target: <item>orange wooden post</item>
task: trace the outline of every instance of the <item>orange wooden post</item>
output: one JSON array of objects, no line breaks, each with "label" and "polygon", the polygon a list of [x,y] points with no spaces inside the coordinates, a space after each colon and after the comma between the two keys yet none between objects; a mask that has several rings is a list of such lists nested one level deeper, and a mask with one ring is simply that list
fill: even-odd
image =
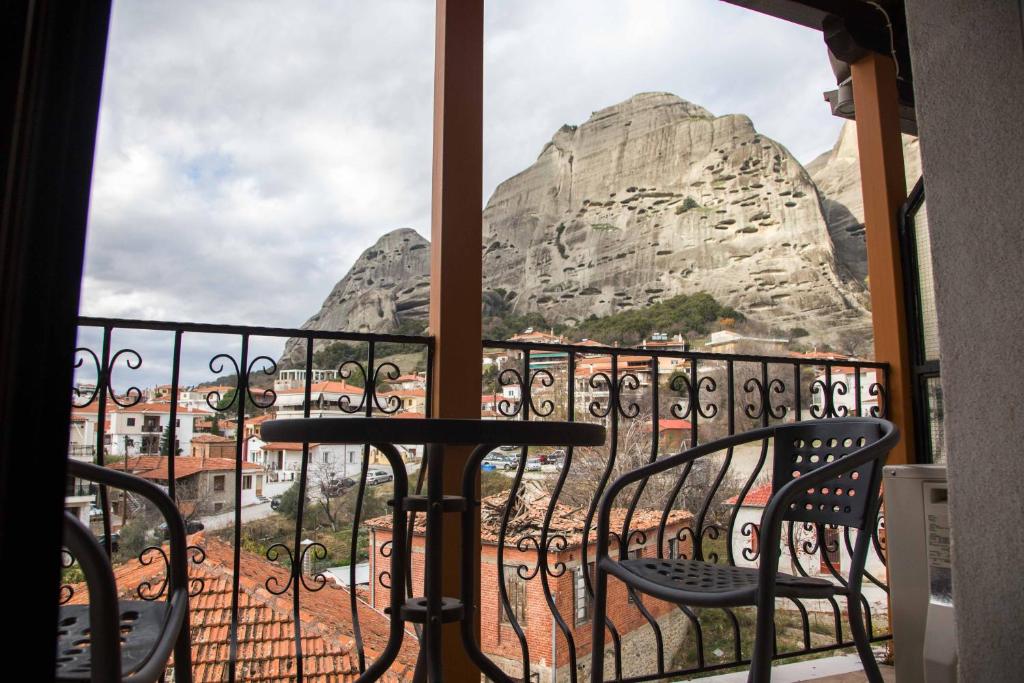
[{"label": "orange wooden post", "polygon": [[[435,339],[432,410],[436,418],[480,418],[479,394],[481,385],[482,193],[483,45],[483,0],[436,0],[433,171],[431,247],[430,332]],[[479,532],[470,539],[462,539],[457,517],[450,515],[443,528],[445,553],[442,587],[445,596],[458,596],[460,587],[459,549],[481,556]],[[442,673],[445,681],[478,683],[481,674],[462,649],[458,623],[444,626]],[[444,494],[459,495],[462,467],[470,451],[450,449],[445,454]],[[479,604],[479,562],[476,562],[475,601]],[[475,627],[479,638],[479,619]]]},{"label": "orange wooden post", "polygon": [[865,222],[869,285],[871,299],[876,360],[889,363],[889,388],[886,400],[888,418],[898,425],[902,434],[902,440],[890,454],[888,461],[892,465],[913,462],[914,443],[909,331],[904,299],[904,288],[898,226],[898,213],[907,196],[894,62],[889,57],[871,52],[851,65],[854,95]]}]

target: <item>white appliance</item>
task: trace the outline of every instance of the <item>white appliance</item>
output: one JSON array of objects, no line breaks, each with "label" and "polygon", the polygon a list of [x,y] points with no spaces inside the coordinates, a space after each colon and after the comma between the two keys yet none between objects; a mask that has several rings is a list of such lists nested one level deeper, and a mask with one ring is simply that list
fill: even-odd
[{"label": "white appliance", "polygon": [[950,557],[950,539],[946,469],[944,465],[896,465],[883,468],[887,556],[891,602],[891,621],[894,637],[896,678],[899,683],[955,683],[957,664]]}]

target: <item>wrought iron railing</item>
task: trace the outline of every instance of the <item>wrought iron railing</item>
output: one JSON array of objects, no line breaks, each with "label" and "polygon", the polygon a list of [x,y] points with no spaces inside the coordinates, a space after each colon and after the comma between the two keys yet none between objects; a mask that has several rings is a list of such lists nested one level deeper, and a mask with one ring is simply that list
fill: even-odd
[{"label": "wrought iron railing", "polygon": [[[615,475],[660,457],[715,438],[785,421],[854,415],[885,416],[887,365],[820,354],[784,356],[735,355],[684,351],[485,341],[485,349],[503,365],[491,375],[497,385],[518,385],[521,402],[499,401],[497,413],[504,419],[550,419],[600,421],[610,430],[606,447],[596,452],[570,451],[557,468],[543,467],[530,486],[543,486],[545,513],[520,529],[498,528],[498,585],[484,589],[498,593],[501,619],[511,627],[502,646],[507,670],[525,681],[542,669],[540,679],[583,681],[590,657],[587,605],[593,594],[590,579],[595,508],[605,488]],[[621,528],[612,540],[634,557],[684,557],[752,567],[760,555],[757,524],[771,476],[770,444],[765,441],[749,452],[729,451],[701,466],[699,462],[673,473],[655,496],[653,481],[622,496]],[[669,609],[645,597],[624,593],[606,625],[610,638],[606,668],[618,681],[652,680],[745,665],[750,660],[751,609]],[[830,651],[854,644],[842,626],[842,604],[833,599],[819,601],[779,600],[776,655],[780,659]],[[782,549],[789,559],[779,569],[843,582],[842,551],[851,552],[858,530],[795,524],[785,530]],[[884,519],[869,530],[874,540],[865,583],[865,606],[869,631],[875,641],[889,638],[884,560]],[[522,594],[541,593],[548,614],[526,614],[530,629],[552,624],[551,647],[523,634]],[[576,553],[570,553],[569,531],[552,522],[564,508],[577,511],[571,531],[580,542]],[[522,495],[526,482],[521,466],[513,478],[511,500]],[[567,572],[575,572],[568,603],[556,585]],[[502,560],[501,548],[531,550]],[[543,352],[541,368],[531,360]],[[510,589],[509,576],[522,585]]]},{"label": "wrought iron railing", "polygon": [[[306,519],[311,514],[309,494],[317,484],[309,444],[302,444],[297,466],[295,503],[289,538],[252,539],[245,533],[255,522],[243,521],[244,503],[267,506],[266,488],[256,492],[253,477],[265,475],[263,467],[247,468],[249,438],[259,431],[246,428],[259,413],[272,411],[280,398],[270,385],[278,370],[278,361],[254,348],[289,339],[291,365],[306,372],[301,404],[294,416],[310,417],[314,357],[327,345],[341,343],[347,347],[329,356],[344,388],[329,387],[330,401],[320,402],[318,412],[341,416],[393,416],[401,404],[381,391],[404,372],[424,370],[424,407],[429,412],[433,339],[419,336],[329,332],[312,330],[90,318],[80,318],[76,361],[76,386],[90,388],[73,390],[73,413],[94,421],[95,446],[76,448],[79,453],[92,452],[95,462],[131,471],[141,467],[166,472],[157,474],[188,520],[190,533],[206,527],[205,534],[221,534],[230,547],[227,571],[230,576],[229,653],[219,670],[230,680],[243,680],[254,674],[256,656],[244,656],[240,633],[258,628],[246,622],[240,602],[243,551],[258,550],[266,560],[265,575],[254,577],[263,597],[290,599],[293,659],[283,669],[302,681],[306,657],[303,611],[307,593],[322,590],[327,580],[321,570],[328,559],[327,541],[307,539],[325,531]],[[145,407],[150,412],[166,408],[167,418],[161,449],[166,454],[179,442],[183,453],[159,461],[133,460],[137,452],[111,453],[111,414],[140,406],[146,394],[132,377],[146,370],[144,355],[154,356],[153,365],[166,371],[164,392]],[[175,475],[189,453],[186,440],[192,435],[181,418],[232,421],[231,470],[211,478],[209,489],[197,491]],[[144,528],[142,548],[127,549],[127,533],[111,534],[111,499],[120,502],[119,521],[137,520],[145,513],[120,494],[99,486],[99,507],[105,512],[95,531],[116,563],[133,567],[168,566],[159,529]],[[350,585],[356,586],[356,564],[364,539],[363,527],[370,448],[359,444],[360,461],[345,470],[352,485],[331,484],[330,498],[347,497],[347,520],[336,532],[349,532],[350,542],[334,563],[350,567]],[[345,631],[353,641],[337,661],[354,661],[361,672],[368,663],[360,614],[365,608],[354,589],[348,592]],[[188,547],[194,576],[190,582],[193,600],[214,589],[212,579],[201,570],[212,561],[204,543]],[[136,599],[155,600],[165,596],[165,578],[146,576],[135,585],[118,587]],[[75,598],[73,560],[65,551],[62,559],[67,582],[59,592],[62,603]],[[214,511],[199,511],[205,495],[228,498]],[[203,353],[207,371],[203,377],[185,367]],[[416,367],[401,368],[382,354],[398,354]],[[193,387],[197,377],[214,383],[211,388]],[[229,517],[226,531],[217,529],[226,513]],[[200,395],[202,412],[189,408]],[[203,659],[193,656],[194,667],[203,666]]]},{"label": "wrought iron railing", "polygon": [[[828,358],[712,354],[683,351],[485,341],[482,346],[500,370],[484,374],[483,394],[500,393],[502,386],[516,385],[519,400],[498,399],[498,419],[603,421],[610,430],[604,449],[571,451],[537,466],[523,462],[500,477],[487,525],[499,521],[489,545],[497,556],[497,587],[485,583],[484,594],[497,595],[495,619],[499,643],[483,640],[483,649],[517,679],[536,679],[538,672],[579,681],[589,657],[588,607],[595,505],[615,473],[699,442],[784,420],[862,414],[885,415],[886,365]],[[369,596],[350,588],[344,615],[356,671],[364,671],[376,653],[367,640],[373,628],[360,617],[378,590],[387,590],[389,542],[373,548],[364,523],[390,484],[368,487],[371,451],[364,445],[352,487],[333,481],[325,488],[349,507],[342,523],[308,507],[318,483],[314,469],[323,452],[303,443],[293,467],[283,459],[265,465],[295,472],[296,501],[287,520],[286,538],[250,534],[260,524],[243,515],[243,502],[269,497],[243,478],[270,470],[244,468],[253,418],[282,404],[269,382],[278,370],[276,360],[256,350],[268,340],[290,339],[291,364],[307,373],[300,403],[285,412],[301,418],[312,412],[387,418],[402,410],[401,400],[387,392],[389,382],[421,366],[427,372],[422,405],[430,415],[432,338],[237,326],[82,318],[76,362],[78,386],[95,387],[72,395],[76,412],[94,411],[95,461],[129,468],[132,462],[112,452],[107,416],[142,403],[144,392],[128,377],[141,375],[149,356],[166,373],[167,433],[160,436],[163,453],[179,442],[186,457],[188,432],[179,420],[200,395],[204,409],[236,423],[229,451],[234,462],[223,491],[231,504],[206,518],[196,512],[196,495],[174,476],[180,456],[166,459],[166,486],[192,524],[205,522],[206,534],[221,534],[230,548],[227,558],[212,558],[203,543],[190,548],[195,600],[216,589],[214,578],[200,571],[216,559],[230,565],[229,648],[223,672],[232,681],[254,673],[240,645],[240,630],[247,627],[240,602],[241,580],[255,579],[266,599],[283,599],[289,604],[292,651],[291,675],[302,681],[306,667],[304,610],[322,599],[307,596],[326,586],[325,570],[333,561],[348,566],[349,586],[357,586],[356,566],[368,550],[371,568]],[[646,494],[637,490],[625,504],[619,537],[632,554],[689,556],[733,564],[754,564],[760,552],[751,498],[772,468],[767,442],[751,453],[728,453],[710,469],[688,468],[666,489],[673,498],[672,510],[651,523]],[[743,665],[749,656],[743,609],[658,611],[646,598],[632,595],[610,619],[612,671],[625,680],[646,680]],[[852,645],[842,630],[841,605],[834,601],[782,604],[778,656],[783,659]],[[857,531],[798,527],[789,529],[786,540],[793,571],[837,578],[843,547],[851,548]],[[95,530],[116,558],[139,567],[167,561],[156,530],[150,530],[142,547],[126,549],[128,539],[111,535],[111,493],[101,486],[98,505],[106,512]],[[888,638],[884,573],[877,570],[884,545],[881,519],[872,531],[876,561],[866,579],[878,595],[867,607],[874,639]],[[327,406],[312,394],[314,358],[333,358],[338,376],[351,385]],[[148,577],[127,588],[138,598],[157,599],[166,594],[161,580]],[[196,371],[187,367],[201,350],[207,378],[219,388],[192,388]],[[249,576],[241,565],[243,554],[255,550],[265,559],[263,576]],[[541,513],[524,524],[511,513],[532,507]],[[346,352],[318,356],[325,344],[348,344]],[[137,519],[144,513],[123,500],[121,516]],[[409,523],[409,544],[415,543],[415,519]],[[66,584],[60,599],[73,599],[74,591]],[[227,517],[227,529],[218,531],[215,519]],[[414,486],[418,493],[423,483],[421,468]],[[394,357],[417,367],[397,367]],[[642,658],[630,655],[645,643]],[[420,464],[409,457],[410,472]]]}]

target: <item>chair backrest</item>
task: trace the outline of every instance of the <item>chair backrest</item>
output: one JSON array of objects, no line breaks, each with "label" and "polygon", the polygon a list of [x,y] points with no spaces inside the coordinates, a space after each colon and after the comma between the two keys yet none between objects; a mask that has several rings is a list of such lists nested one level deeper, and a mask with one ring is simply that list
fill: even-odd
[{"label": "chair backrest", "polygon": [[[870,418],[840,418],[780,426],[775,432],[772,489],[774,494],[783,486],[792,480],[845,457],[881,439],[884,435],[884,421]],[[783,515],[785,520],[840,525],[864,529],[868,522],[867,517],[877,499],[884,458],[876,458],[803,491],[790,505]]]}]

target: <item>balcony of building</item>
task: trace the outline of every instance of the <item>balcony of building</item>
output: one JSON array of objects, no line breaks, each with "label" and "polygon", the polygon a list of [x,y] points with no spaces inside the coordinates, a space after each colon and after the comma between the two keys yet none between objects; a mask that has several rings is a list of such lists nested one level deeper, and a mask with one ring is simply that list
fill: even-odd
[{"label": "balcony of building", "polygon": [[[876,361],[737,356],[686,351],[562,346],[486,340],[481,347],[479,262],[483,11],[479,3],[437,2],[431,337],[401,337],[420,346],[428,374],[425,413],[439,417],[476,417],[482,353],[506,355],[501,384],[518,386],[519,400],[499,405],[499,419],[602,421],[614,435],[603,447],[567,455],[562,468],[523,472],[523,457],[508,489],[493,492],[480,524],[496,511],[519,511],[477,539],[453,537],[481,559],[480,637],[508,675],[523,680],[584,680],[590,592],[585,556],[596,496],[617,468],[662,457],[659,421],[669,417],[687,422],[690,444],[757,426],[816,416],[883,415],[899,425],[904,439],[889,462],[910,463],[940,452],[948,459],[960,680],[1017,680],[1020,668],[1015,647],[1024,638],[1020,579],[1006,569],[1024,558],[1024,528],[1015,505],[1023,475],[1018,443],[1024,438],[1016,377],[1023,371],[1019,184],[1024,156],[1016,125],[1024,79],[1020,9],[1014,3],[976,2],[968,13],[955,2],[735,2],[823,30],[835,58],[850,65],[852,81],[836,92],[835,109],[861,124],[860,142]],[[98,463],[133,468],[166,487],[186,518],[225,524],[192,525],[189,548],[191,665],[194,680],[255,678],[356,680],[380,654],[389,619],[375,604],[376,592],[387,589],[387,529],[375,523],[386,508],[387,483],[370,488],[367,449],[353,487],[359,492],[340,525],[336,519],[303,519],[303,504],[282,515],[256,490],[260,466],[243,458],[246,420],[273,408],[275,393],[256,379],[274,375],[274,360],[252,351],[259,337],[300,339],[300,364],[310,379],[317,339],[339,339],[360,347],[363,393],[337,400],[340,413],[396,420],[399,407],[378,392],[376,349],[382,335],[156,321],[77,319],[85,224],[110,3],[19,3],[3,10],[10,38],[1,82],[4,151],[1,257],[4,296],[0,326],[3,584],[68,604],[88,600],[71,556],[60,550],[71,405],[59,400],[40,402],[31,412],[8,398],[30,386],[66,396],[76,370],[93,374],[79,379],[71,404],[96,404],[95,452]],[[236,456],[222,475],[209,469],[210,498],[222,507],[203,510],[195,489],[206,467],[177,454],[106,458],[111,436],[105,433],[104,408],[140,400],[130,376],[141,353],[122,345],[120,333],[164,333],[168,337],[175,390],[183,341],[204,333],[233,340],[209,361],[211,374],[234,374],[235,401],[209,394],[205,402],[219,412],[234,412]],[[652,522],[641,496],[626,503],[625,551],[650,556],[700,557],[713,563],[757,563],[756,496],[766,480],[768,443],[747,452],[724,453],[708,471],[689,470],[670,488],[670,514]],[[611,621],[607,671],[623,681],[742,675],[750,656],[750,613],[744,610],[667,610],[622,590]],[[779,551],[793,571],[839,581],[837,569],[859,534],[869,534],[872,556],[865,577],[866,622],[878,657],[887,662],[890,592],[884,514],[866,530],[788,525]],[[912,113],[924,141],[942,375],[934,358],[920,357],[920,310],[905,284],[916,276],[913,252],[902,239],[915,202],[905,203],[899,126]],[[160,531],[143,506],[124,505],[121,518],[110,514],[117,493],[100,488],[90,521],[113,565],[121,594],[151,601],[167,597]],[[840,656],[851,646],[842,601],[779,602],[775,633],[775,662],[781,678],[789,661]],[[41,635],[21,642],[16,658],[48,679],[55,667],[56,605],[15,616],[20,629]],[[417,633],[411,628],[386,679],[408,679],[417,663]],[[447,649],[442,670],[449,681],[479,680],[480,675],[458,648]],[[581,360],[606,355],[608,368],[588,376],[589,401],[577,402],[575,372]],[[940,382],[945,400],[943,427],[932,431],[927,392]],[[829,673],[822,664],[792,661],[819,681],[858,676],[855,671]],[[617,358],[623,354],[650,359],[649,379],[645,382]],[[682,361],[674,383],[657,381],[659,358]],[[285,522],[272,530],[249,533],[255,519],[283,515]],[[27,572],[26,548],[50,553]],[[95,345],[75,343],[81,327],[95,330]],[[301,444],[300,468],[308,472],[310,444]],[[26,443],[52,458],[24,458]],[[320,495],[301,482],[293,498]],[[307,381],[301,414],[314,406]],[[169,443],[176,443],[173,389]],[[574,470],[583,481],[575,490],[565,486]],[[533,351],[545,354],[545,367],[530,363]],[[347,529],[348,544],[325,542]],[[548,512],[538,526],[529,511]],[[178,660],[175,679],[188,677]]]}]

